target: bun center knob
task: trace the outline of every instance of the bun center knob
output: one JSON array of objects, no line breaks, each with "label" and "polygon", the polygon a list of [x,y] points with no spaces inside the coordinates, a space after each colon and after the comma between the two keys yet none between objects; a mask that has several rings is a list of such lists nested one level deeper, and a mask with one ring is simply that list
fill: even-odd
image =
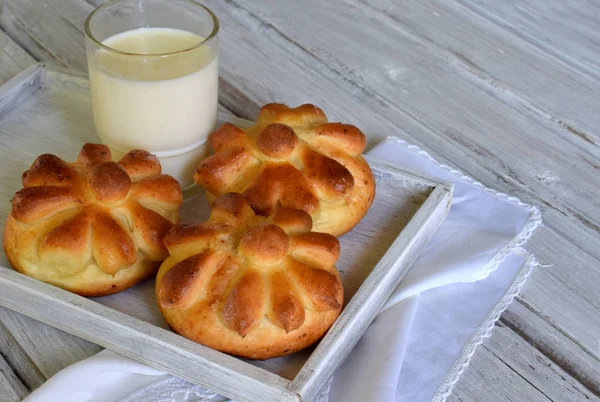
[{"label": "bun center knob", "polygon": [[272,158],[283,159],[290,156],[298,146],[299,140],[292,128],[283,124],[276,123],[266,126],[259,134],[257,140],[257,147],[262,153]]},{"label": "bun center knob", "polygon": [[272,265],[282,261],[288,253],[289,245],[289,239],[286,233],[279,226],[272,224],[262,224],[248,229],[243,235],[240,242],[239,249],[240,253],[246,257],[252,265]]}]

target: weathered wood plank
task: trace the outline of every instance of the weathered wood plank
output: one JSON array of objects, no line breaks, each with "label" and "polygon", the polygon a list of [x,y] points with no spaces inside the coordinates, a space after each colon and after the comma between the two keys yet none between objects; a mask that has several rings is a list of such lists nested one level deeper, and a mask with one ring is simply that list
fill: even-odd
[{"label": "weathered wood plank", "polygon": [[[577,401],[600,400],[589,390],[584,387],[558,366],[521,338],[517,337],[513,331],[500,324],[494,329],[494,335],[484,343],[483,347],[498,357],[501,361],[506,363],[510,362],[510,368],[517,373],[551,400],[556,401]],[[534,365],[534,361],[540,363]]]},{"label": "weathered wood plank", "polygon": [[448,401],[587,401],[598,401],[599,398],[508,328],[500,324],[494,330],[492,336],[483,343],[477,350],[469,366],[457,383]]},{"label": "weathered wood plank", "polygon": [[4,83],[14,76],[16,72],[22,71],[22,70],[35,63],[35,59],[21,48],[0,29],[0,83]]},{"label": "weathered wood plank", "polygon": [[[0,321],[12,336],[12,341],[17,343],[26,353],[37,369],[28,367],[26,357],[17,355],[21,352],[16,348],[12,349],[15,353],[8,358],[14,368],[22,366],[27,372],[27,378],[31,379],[31,388],[41,385],[39,373],[43,374],[44,380],[49,378],[65,367],[99,352],[103,348],[99,346],[57,329],[9,310],[2,308],[0,312]],[[19,363],[14,361],[20,359]]]},{"label": "weathered wood plank", "polygon": [[509,2],[500,2],[492,0],[459,0],[457,1],[480,15],[558,59],[600,80],[600,32],[597,27],[600,22],[600,7],[597,1],[590,0],[565,1],[561,0],[547,0],[543,2],[532,0],[513,0]]},{"label": "weathered wood plank", "polygon": [[[351,0],[360,10],[379,20],[430,51],[447,59],[450,66],[454,67],[457,74],[464,76],[508,104],[519,104],[543,118],[550,119],[568,130],[558,132],[568,141],[580,147],[583,152],[593,152],[596,157],[600,154],[600,133],[598,129],[600,122],[600,114],[595,112],[600,101],[600,79],[592,77],[541,49],[518,35],[509,32],[504,25],[489,20],[473,9],[483,7],[479,2],[464,1],[467,5],[444,1],[407,1],[400,3],[388,0],[367,1],[363,0]],[[519,10],[523,1],[491,1],[489,6],[506,10]],[[527,21],[533,22],[545,20],[547,5],[543,4],[544,11],[538,10],[537,15],[528,15]],[[561,19],[580,22],[576,15],[561,15]],[[561,7],[573,12],[572,7]],[[582,47],[573,42],[575,48]],[[590,142],[597,147],[590,147]]]},{"label": "weathered wood plank", "polygon": [[[306,47],[310,52],[296,50],[290,40],[274,37],[273,28],[261,21],[246,15],[237,7],[223,6],[219,15],[224,22],[222,30],[224,63],[223,82],[236,82],[234,89],[220,95],[224,104],[230,103],[240,109],[244,117],[252,118],[259,104],[274,100],[283,100],[296,103],[311,101],[323,106],[334,118],[353,121],[369,133],[380,133],[371,137],[371,144],[378,138],[387,134],[399,134],[431,151],[438,159],[452,162],[485,183],[537,203],[547,202],[544,216],[554,226],[563,230],[563,235],[594,254],[595,249],[589,249],[597,239],[597,220],[589,219],[589,211],[569,210],[570,205],[577,205],[576,196],[559,205],[553,201],[562,198],[563,185],[570,183],[569,177],[557,176],[554,171],[544,169],[550,164],[530,160],[522,150],[536,147],[536,141],[519,141],[510,146],[515,137],[503,138],[501,131],[495,130],[498,140],[494,141],[472,139],[479,132],[485,132],[488,125],[506,128],[502,121],[513,116],[503,108],[499,118],[490,120],[487,124],[460,125],[469,135],[464,139],[460,130],[444,132],[442,123],[424,118],[414,119],[410,112],[399,112],[397,106],[413,101],[413,94],[407,93],[403,101],[383,98],[362,81],[351,75],[350,67],[335,67],[319,62],[328,59],[313,50],[314,44]],[[444,64],[431,64],[428,59],[415,57],[414,51],[406,55],[393,55],[399,60],[408,57],[420,61],[411,69],[395,64],[385,70],[392,77],[385,83],[397,92],[406,91],[406,84],[420,85],[422,77],[412,77],[415,70],[429,69],[438,74],[456,74],[455,70],[448,71]],[[547,138],[546,132],[566,139],[569,134],[533,124],[523,125],[520,120],[510,127],[521,135],[537,138],[541,141],[554,141],[554,137]],[[504,156],[516,150],[516,156],[529,163],[519,163],[520,170],[514,171],[514,166],[488,163],[487,158],[493,160],[496,151]],[[559,152],[567,156],[558,158],[554,163],[570,167],[570,159],[580,156],[574,148],[559,148]],[[299,13],[292,19],[284,21],[287,26],[292,21],[312,27],[327,28],[327,24],[318,24],[310,18],[305,22],[301,21],[303,13]],[[547,250],[544,254],[550,261],[557,255],[581,251],[571,245],[567,249]],[[415,108],[423,107],[430,112],[445,105],[428,106],[421,96],[414,99]],[[535,188],[529,192],[530,180],[536,180],[546,186],[556,187],[551,191]],[[587,157],[588,169],[600,166],[597,160]],[[324,50],[339,56],[340,50],[331,44]],[[542,291],[561,296],[561,287]],[[347,54],[369,62],[359,51]],[[349,35],[351,40],[365,29],[355,29]],[[583,279],[590,266],[578,267]],[[433,95],[444,98],[446,91],[432,91]],[[588,228],[572,228],[574,220]],[[483,115],[496,113],[494,109],[487,107]],[[543,307],[536,313],[543,317],[546,313]],[[565,264],[560,271],[568,272],[570,265]],[[577,328],[572,335],[575,340],[580,335]],[[573,303],[578,302],[577,289],[573,289],[575,296]],[[362,75],[368,75],[369,71],[356,70]],[[568,282],[568,276],[561,276],[561,281]],[[556,305],[563,301],[561,297],[556,297]],[[584,259],[584,263],[589,265],[594,260]],[[593,323],[585,322],[580,325],[590,325],[593,331]],[[576,163],[571,173],[581,167]],[[570,185],[586,184],[584,180]],[[390,36],[397,42],[398,34]],[[88,14],[85,5],[82,14]],[[552,320],[553,310],[547,319]],[[370,63],[377,66],[377,60]],[[85,55],[80,53],[83,62]]]},{"label": "weathered wood plank", "polygon": [[501,321],[504,325],[510,328],[554,363],[558,365],[571,376],[596,395],[600,395],[600,362],[590,355],[582,354],[579,346],[561,334],[549,323],[520,303],[512,303],[502,316]]},{"label": "weathered wood plank", "polygon": [[6,361],[1,354],[0,356],[0,401],[7,402],[14,402],[22,400],[29,392],[27,388],[20,380]]},{"label": "weathered wood plank", "polygon": [[[27,345],[21,345],[4,323],[3,317],[7,316],[16,319],[22,318],[23,327],[27,327],[27,331],[37,331],[40,323],[29,323],[28,320],[33,322],[36,321],[5,308],[0,308],[0,350],[7,363],[18,376],[21,382],[30,390],[36,389],[44,383],[47,379],[27,353],[29,353],[34,357],[34,350],[26,350]],[[64,346],[70,346],[60,342]],[[57,352],[51,350],[46,352]]]},{"label": "weathered wood plank", "polygon": [[[547,267],[534,270],[527,285],[518,300],[543,319],[549,322],[563,334],[575,342],[590,355],[600,360],[600,322],[589,317],[597,317],[600,310],[600,298],[598,298],[597,285],[600,281],[600,261],[581,251],[556,233],[546,228],[541,228],[531,240],[530,247],[536,251],[538,259]],[[525,325],[529,322],[524,320]]]},{"label": "weathered wood plank", "polygon": [[84,21],[87,15],[95,7],[81,0],[49,0],[45,2],[5,0],[4,7],[0,8],[0,25],[6,33],[38,60],[43,61],[50,61],[66,67],[70,67],[82,70],[87,70],[85,55]]}]

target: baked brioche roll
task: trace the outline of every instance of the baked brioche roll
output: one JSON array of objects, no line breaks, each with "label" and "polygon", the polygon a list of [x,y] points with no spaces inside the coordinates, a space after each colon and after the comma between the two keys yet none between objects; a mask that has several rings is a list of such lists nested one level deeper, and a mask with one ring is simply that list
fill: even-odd
[{"label": "baked brioche roll", "polygon": [[333,235],[311,232],[312,220],[305,211],[280,208],[269,218],[256,215],[244,197],[230,192],[216,199],[208,221],[201,224],[176,224],[164,240],[170,254],[159,269],[156,284],[156,294],[160,309],[166,321],[175,332],[212,348],[231,354],[253,359],[264,359],[290,354],[307,347],[321,338],[340,313],[343,301],[343,289],[340,277],[334,265],[339,256],[339,243]]},{"label": "baked brioche roll", "polygon": [[161,174],[161,167],[157,158],[145,151],[135,150],[128,153],[118,162],[113,162],[110,150],[105,145],[85,144],[75,162],[68,163],[54,155],[46,154],[39,156],[22,178],[24,188],[17,192],[12,200],[12,209],[4,228],[4,250],[12,266],[19,272],[85,296],[100,296],[122,291],[155,273],[160,264],[168,255],[162,239],[178,219],[178,210],[182,202],[182,193],[175,178]]},{"label": "baked brioche roll", "polygon": [[365,135],[356,127],[340,123],[328,123],[326,116],[318,107],[306,104],[293,109],[281,104],[268,104],[261,109],[256,125],[244,130],[228,122],[210,135],[209,142],[216,153],[201,162],[194,176],[195,182],[206,189],[209,202],[213,202],[216,196],[229,192],[242,193],[258,215],[269,216],[279,207],[304,210],[311,215],[315,231],[327,233],[338,236],[352,229],[365,215],[373,200],[375,192],[375,181],[370,167],[361,155],[366,145]]}]

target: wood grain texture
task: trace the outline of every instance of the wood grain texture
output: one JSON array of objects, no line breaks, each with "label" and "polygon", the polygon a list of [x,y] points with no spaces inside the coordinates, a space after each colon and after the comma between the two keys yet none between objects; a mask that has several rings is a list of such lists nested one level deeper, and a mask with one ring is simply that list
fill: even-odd
[{"label": "wood grain texture", "polygon": [[29,392],[27,388],[19,379],[10,366],[0,354],[0,400],[4,402],[14,402],[22,400]]},{"label": "wood grain texture", "polygon": [[[435,54],[446,59],[449,66],[459,75],[490,91],[495,97],[517,109],[524,108],[544,119],[548,119],[565,128],[556,132],[585,152],[590,152],[597,157],[600,151],[599,114],[594,112],[600,100],[600,81],[542,49],[519,35],[522,29],[514,29],[508,33],[501,17],[493,18],[481,8],[498,8],[520,12],[528,1],[498,2],[491,1],[487,6],[478,1],[436,1],[430,2],[408,1],[399,3],[388,0],[364,1],[352,1],[373,18],[381,21]],[[546,12],[564,2],[550,1],[545,3],[542,10],[532,2],[529,7],[538,7],[537,12],[532,12],[525,16],[527,21],[534,24],[547,18]],[[559,20],[554,21],[556,26],[564,26],[565,21],[575,21],[574,6],[564,6]],[[579,36],[580,44],[572,42],[574,48],[582,47],[585,38]]]},{"label": "wood grain texture", "polygon": [[[101,347],[78,337],[62,331],[38,321],[12,311],[8,312],[3,308],[0,312],[0,320],[5,328],[11,335],[9,353],[6,357],[8,361],[23,380],[26,385],[32,390],[38,387],[45,381],[64,368],[74,363],[99,352]],[[24,356],[18,356],[22,352],[16,348],[17,344],[25,352],[34,365],[33,369]],[[60,360],[54,357],[60,353]]]},{"label": "wood grain texture", "polygon": [[600,362],[593,357],[581,353],[580,346],[556,331],[551,324],[529,309],[523,303],[514,303],[502,316],[501,321],[506,327],[511,329],[556,365],[562,368],[565,372],[578,381],[596,395],[600,395]]},{"label": "wood grain texture", "polygon": [[530,246],[535,249],[538,257],[543,266],[533,272],[526,288],[519,297],[519,301],[577,344],[589,355],[594,357],[600,363],[600,329],[598,320],[590,320],[590,317],[597,317],[600,310],[600,300],[598,296],[597,285],[600,281],[600,261],[586,254],[563,238],[547,228],[542,228],[531,239]]},{"label": "wood grain texture", "polygon": [[[534,237],[531,244],[544,264],[554,265],[534,272],[519,302],[545,325],[543,334],[555,340],[551,359],[564,367],[572,366],[584,383],[586,375],[595,380],[589,388],[599,383],[592,368],[600,347],[594,340],[600,322],[580,317],[599,316],[594,294],[600,255],[597,183],[586,179],[597,174],[600,164],[597,156],[595,98],[584,86],[597,87],[581,73],[597,78],[598,60],[598,5],[589,0],[536,2],[532,0],[435,2],[402,2],[407,18],[388,12],[385,1],[363,3],[353,0],[343,4],[320,4],[312,11],[306,6],[277,21],[272,16],[281,10],[267,2],[212,4],[222,21],[223,57],[219,100],[243,117],[254,118],[261,103],[276,100],[295,102],[314,101],[334,118],[354,122],[370,135],[370,145],[387,134],[399,135],[431,152],[437,159],[456,166],[488,185],[542,206],[548,228]],[[7,18],[0,4],[0,23],[19,44],[27,44],[27,50],[41,60],[68,60],[85,68],[85,56],[79,45],[66,48],[55,31],[77,33],[67,26],[72,23],[49,14],[50,24],[27,25],[28,20],[42,21],[43,7],[69,6],[65,14],[77,22],[103,0],[75,1],[50,0],[37,9],[38,1],[21,0],[30,4],[26,14],[19,3],[15,17]],[[513,304],[505,315],[513,312],[521,324],[517,330],[540,337],[539,327]],[[340,46],[340,39],[329,33],[339,27],[327,19],[357,18]],[[374,39],[365,47],[353,50],[345,44],[364,34],[384,36],[381,45]],[[490,383],[461,394],[464,399],[477,400]],[[467,86],[438,86],[438,82],[458,79]],[[496,379],[500,388],[512,383],[509,376]],[[589,193],[579,204],[575,186]],[[525,399],[530,386],[524,381],[519,388]],[[572,344],[568,353],[560,354],[559,345]],[[472,102],[467,101],[472,91],[480,93]],[[471,367],[484,364],[476,358]],[[298,29],[312,29],[308,36]],[[573,308],[577,319],[568,318]],[[443,110],[441,119],[431,118]],[[422,85],[426,92],[413,91]],[[82,35],[69,41],[84,40]],[[382,27],[383,34],[372,33]],[[313,19],[314,12],[324,15]]]},{"label": "wood grain texture", "polygon": [[507,31],[563,62],[598,79],[600,78],[600,34],[597,29],[600,21],[600,7],[596,1],[590,0],[563,1],[555,0],[540,2],[533,0],[514,0],[510,2],[498,2],[491,0],[459,0],[457,1]]},{"label": "wood grain texture", "polygon": [[4,83],[14,76],[17,73],[23,70],[29,66],[35,63],[35,60],[25,51],[21,48],[8,36],[0,29],[0,84]]},{"label": "wood grain texture", "polygon": [[599,398],[571,377],[558,366],[540,353],[525,340],[519,337],[512,331],[501,324],[495,327],[494,335],[483,343],[458,383],[448,401],[567,401],[598,401]]},{"label": "wood grain texture", "polygon": [[65,67],[70,67],[80,70],[87,70],[87,64],[85,58],[84,20],[94,7],[82,0],[74,0],[24,1],[4,0],[4,7],[0,8],[0,25],[5,32],[39,61],[50,61]]}]

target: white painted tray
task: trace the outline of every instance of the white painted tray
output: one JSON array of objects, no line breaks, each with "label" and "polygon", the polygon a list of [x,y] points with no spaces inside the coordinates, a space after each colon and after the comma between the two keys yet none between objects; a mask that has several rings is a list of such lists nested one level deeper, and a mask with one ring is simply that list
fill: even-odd
[{"label": "white painted tray", "polygon": [[[377,193],[371,211],[353,231],[341,237],[341,256],[337,265],[344,283],[346,303],[341,315],[317,347],[286,357],[259,362],[253,362],[229,356],[186,339],[170,331],[159,313],[154,296],[154,280],[149,280],[125,292],[101,298],[87,299],[20,274],[10,269],[4,252],[0,253],[0,304],[154,367],[161,369],[238,401],[312,401],[356,343],[448,213],[452,194],[452,186],[399,170],[389,165],[369,159],[377,184]],[[53,153],[66,160],[74,160],[84,142],[100,142],[93,129],[87,76],[60,71],[38,63],[0,88],[0,195],[0,221],[3,226],[10,209],[10,199],[21,187],[20,176],[40,153]],[[199,222],[208,217],[208,208],[202,192],[197,189],[187,193],[181,215],[183,220]],[[223,112],[221,119],[231,120],[235,118]]]}]

